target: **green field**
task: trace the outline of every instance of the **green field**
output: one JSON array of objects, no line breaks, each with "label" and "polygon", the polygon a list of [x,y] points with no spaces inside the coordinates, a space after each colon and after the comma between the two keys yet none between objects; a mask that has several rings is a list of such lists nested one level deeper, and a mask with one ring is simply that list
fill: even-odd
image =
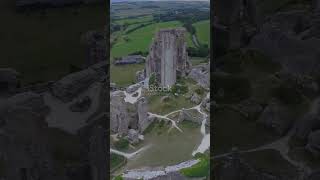
[{"label": "green field", "polygon": [[104,27],[105,23],[105,11],[104,7],[92,6],[88,6],[48,9],[44,12],[36,11],[21,13],[16,13],[14,5],[14,1],[5,0],[0,2],[0,10],[1,12],[0,21],[6,23],[0,29],[1,54],[0,67],[11,67],[22,73],[22,83],[28,83],[42,81],[55,80],[69,73],[69,65],[81,66],[85,61],[86,55],[84,46],[81,43],[81,35],[90,30],[98,30]]},{"label": "green field", "polygon": [[131,65],[124,65],[118,66],[112,65],[110,66],[111,82],[115,83],[118,85],[116,86],[124,87],[128,85],[133,84],[135,81],[135,75],[137,71],[144,69],[144,64],[133,64]]},{"label": "green field", "polygon": [[200,21],[196,23],[193,24],[193,26],[194,26],[196,30],[196,34],[198,39],[201,44],[208,44],[206,45],[210,46],[210,20],[206,20],[204,21]]},{"label": "green field", "polygon": [[126,36],[129,38],[129,41],[125,41],[124,39],[120,37],[114,46],[112,47],[111,52],[111,57],[121,57],[137,51],[148,51],[153,38],[154,38],[155,32],[156,32],[160,29],[165,28],[170,28],[181,27],[182,25],[180,22],[176,21],[171,21],[169,22],[157,23],[146,26],[130,33]]},{"label": "green field", "polygon": [[[138,29],[126,35],[122,34],[118,35],[118,38],[111,50],[111,62],[113,61],[113,57],[121,57],[137,51],[148,52],[150,44],[151,44],[156,32],[160,29],[167,28],[181,27],[183,25],[177,21],[169,21],[171,22],[154,23]],[[115,83],[119,86],[126,86],[130,84],[134,83],[136,71],[144,69],[144,64],[136,64],[134,65],[129,65],[119,66],[111,65],[111,82]],[[189,32],[186,36],[188,46],[193,46]],[[133,24],[126,29],[130,29],[133,26],[137,26],[137,24]],[[123,37],[126,37],[130,40],[126,41]]]},{"label": "green field", "polygon": [[153,20],[153,17],[150,15],[145,15],[147,16],[143,16],[135,18],[127,18],[116,20],[115,19],[114,23],[121,24],[134,24],[139,23],[148,22]]}]

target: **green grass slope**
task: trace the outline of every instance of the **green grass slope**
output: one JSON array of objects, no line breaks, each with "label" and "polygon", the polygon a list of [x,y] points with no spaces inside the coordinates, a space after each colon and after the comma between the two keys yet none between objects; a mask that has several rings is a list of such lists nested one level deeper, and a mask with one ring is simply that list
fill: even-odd
[{"label": "green grass slope", "polygon": [[195,26],[196,32],[196,33],[199,43],[204,44],[208,44],[206,45],[210,46],[210,20],[203,20],[205,21],[200,21],[196,23],[193,24],[194,28]]}]

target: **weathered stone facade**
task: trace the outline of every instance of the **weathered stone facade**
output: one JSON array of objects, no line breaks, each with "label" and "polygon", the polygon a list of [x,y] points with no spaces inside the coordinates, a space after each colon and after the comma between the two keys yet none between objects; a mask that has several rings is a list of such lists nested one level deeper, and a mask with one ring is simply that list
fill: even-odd
[{"label": "weathered stone facade", "polygon": [[182,28],[176,29],[163,29],[159,31],[156,35],[155,39],[150,48],[150,51],[146,63],[146,74],[148,78],[152,73],[156,73],[156,78],[161,86],[166,86],[175,84],[177,76],[184,76],[188,67],[188,55],[186,50],[186,46],[185,37],[186,30]]}]

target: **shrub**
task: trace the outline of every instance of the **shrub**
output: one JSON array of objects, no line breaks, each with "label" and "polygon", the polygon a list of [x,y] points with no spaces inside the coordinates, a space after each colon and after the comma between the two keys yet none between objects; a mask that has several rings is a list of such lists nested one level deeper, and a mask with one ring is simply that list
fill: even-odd
[{"label": "shrub", "polygon": [[123,180],[123,177],[119,175],[120,176],[117,176],[113,179],[116,180]]},{"label": "shrub", "polygon": [[149,85],[152,86],[150,85],[157,86],[158,86],[158,83],[156,79],[156,74],[154,73],[152,73],[149,78]]},{"label": "shrub", "polygon": [[177,94],[175,93],[182,94],[186,94],[188,91],[188,86],[180,84],[176,84],[172,86],[171,90],[172,94]]},{"label": "shrub", "polygon": [[120,140],[115,143],[115,147],[120,150],[123,150],[128,149],[129,145],[129,141],[127,139],[123,138],[120,139]]}]

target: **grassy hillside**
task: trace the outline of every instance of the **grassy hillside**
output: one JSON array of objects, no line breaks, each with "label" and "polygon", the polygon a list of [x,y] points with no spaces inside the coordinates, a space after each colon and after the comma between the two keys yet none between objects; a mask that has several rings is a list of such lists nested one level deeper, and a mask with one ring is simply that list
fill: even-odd
[{"label": "grassy hillside", "polygon": [[127,39],[128,37],[128,41],[124,40],[124,35],[121,36],[113,47],[112,46],[111,52],[111,56],[114,57],[119,57],[124,56],[137,51],[148,51],[151,43],[156,31],[157,31],[162,28],[166,28],[181,27],[182,25],[180,22],[176,21],[169,21],[171,22],[166,22],[154,24],[149,25],[132,32],[126,35]]},{"label": "grassy hillside", "polygon": [[196,30],[196,34],[198,39],[201,44],[208,44],[209,47],[210,43],[210,20],[206,20],[204,21],[200,21],[196,23],[193,24],[193,26],[194,26]]}]

